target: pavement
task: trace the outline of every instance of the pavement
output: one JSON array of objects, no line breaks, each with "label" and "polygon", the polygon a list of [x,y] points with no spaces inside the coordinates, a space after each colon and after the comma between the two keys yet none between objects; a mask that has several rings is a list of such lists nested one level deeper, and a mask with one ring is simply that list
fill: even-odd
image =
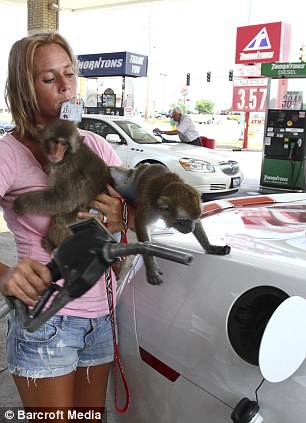
[{"label": "pavement", "polygon": [[[255,151],[232,151],[228,146],[224,149],[219,150],[239,161],[241,167],[244,172],[245,177],[241,191],[231,196],[259,195],[259,183],[261,164],[261,152]],[[2,416],[1,409],[8,408],[21,407],[21,402],[17,391],[10,375],[7,369],[6,357],[5,353],[6,345],[6,318],[0,319],[0,423],[4,422],[6,423],[10,422]],[[7,228],[0,208],[0,253],[1,261],[8,265],[13,265],[16,258],[16,253],[12,235]],[[108,416],[108,422],[114,422],[115,418]],[[0,295],[0,307],[4,303],[4,299]],[[124,267],[127,272],[129,264],[132,260]]]}]

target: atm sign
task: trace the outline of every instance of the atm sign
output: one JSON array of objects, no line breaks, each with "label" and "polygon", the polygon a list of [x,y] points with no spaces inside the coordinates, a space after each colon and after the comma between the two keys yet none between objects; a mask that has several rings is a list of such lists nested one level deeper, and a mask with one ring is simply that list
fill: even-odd
[{"label": "atm sign", "polygon": [[233,94],[232,110],[238,112],[265,112],[266,110],[267,81],[267,78],[246,78],[244,79],[234,79]]}]

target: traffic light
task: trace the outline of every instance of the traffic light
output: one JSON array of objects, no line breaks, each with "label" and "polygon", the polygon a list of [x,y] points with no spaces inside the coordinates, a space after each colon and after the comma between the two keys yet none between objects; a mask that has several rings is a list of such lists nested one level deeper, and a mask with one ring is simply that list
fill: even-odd
[{"label": "traffic light", "polygon": [[306,60],[305,61],[306,57],[306,45],[302,45],[301,49],[300,47],[301,54],[299,58],[299,59],[301,62],[305,62]]},{"label": "traffic light", "polygon": [[211,72],[209,72],[211,71],[207,72],[207,82],[210,82],[211,80]]},{"label": "traffic light", "polygon": [[229,81],[233,81],[233,70],[230,70],[229,73]]},{"label": "traffic light", "polygon": [[190,86],[190,73],[187,73],[186,78],[186,86]]}]

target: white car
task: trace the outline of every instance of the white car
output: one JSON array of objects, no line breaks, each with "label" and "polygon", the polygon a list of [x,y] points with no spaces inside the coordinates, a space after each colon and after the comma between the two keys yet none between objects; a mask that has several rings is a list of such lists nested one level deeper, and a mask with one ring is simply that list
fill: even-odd
[{"label": "white car", "polygon": [[[147,284],[141,256],[136,256],[133,267],[119,288],[117,312],[120,355],[130,394],[130,405],[125,414],[116,414],[116,422],[121,423],[204,423],[228,423],[232,421],[240,423],[300,423],[305,421],[306,411],[306,276],[306,193],[300,194],[281,194],[208,202],[203,205],[203,224],[211,241],[215,244],[229,244],[232,248],[230,255],[220,256],[205,254],[193,236],[181,234],[172,230],[156,227],[152,239],[154,243],[175,248],[193,254],[194,260],[190,267],[159,259],[157,261],[163,273],[164,284],[157,286]],[[117,372],[118,404],[123,405],[126,397]]]},{"label": "white car", "polygon": [[134,119],[130,118],[115,116],[95,115],[84,115],[79,127],[96,133],[102,136],[110,143],[121,159],[124,167],[129,168],[134,168],[142,163],[160,163],[166,166],[172,171],[178,174],[184,181],[197,189],[201,195],[213,194],[215,196],[223,194],[230,194],[237,191],[241,185],[243,175],[239,168],[238,162],[234,161],[227,157],[220,154],[214,150],[209,149],[186,144],[173,140],[165,140],[162,142],[160,137],[156,136],[141,123]]}]

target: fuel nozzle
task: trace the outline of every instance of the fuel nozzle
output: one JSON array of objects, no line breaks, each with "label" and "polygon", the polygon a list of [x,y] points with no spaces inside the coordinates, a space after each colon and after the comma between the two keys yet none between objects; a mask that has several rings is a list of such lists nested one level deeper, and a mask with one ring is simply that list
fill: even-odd
[{"label": "fuel nozzle", "polygon": [[291,140],[290,142],[289,151],[289,159],[291,159],[294,151],[296,147],[298,144],[299,143],[295,140]]}]

